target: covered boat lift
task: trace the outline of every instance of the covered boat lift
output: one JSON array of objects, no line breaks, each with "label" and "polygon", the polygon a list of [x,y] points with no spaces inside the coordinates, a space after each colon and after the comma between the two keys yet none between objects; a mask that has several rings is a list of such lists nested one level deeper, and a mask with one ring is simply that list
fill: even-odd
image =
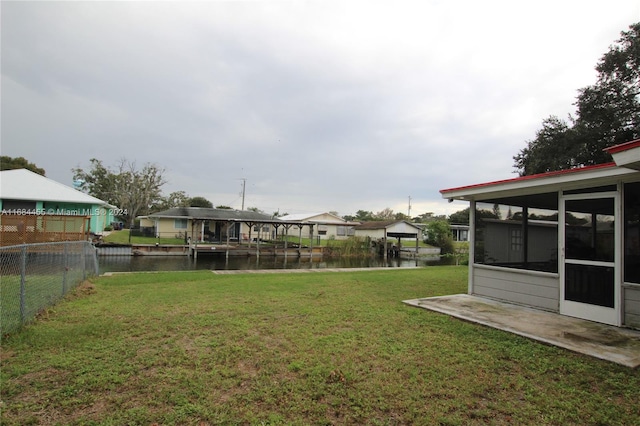
[{"label": "covered boat lift", "polygon": [[[284,231],[284,237],[288,236],[288,232],[293,226],[297,226],[299,230],[299,241],[298,256],[302,256],[302,228],[308,225],[311,243],[308,252],[311,257],[313,250],[313,236],[315,223],[293,220],[284,220],[257,212],[244,210],[186,207],[177,207],[149,215],[145,218],[155,221],[157,227],[160,220],[184,219],[191,223],[191,236],[205,236],[205,222],[216,223],[215,229],[219,230],[220,243],[226,240],[224,247],[225,256],[228,258],[233,248],[232,243],[232,229],[240,224],[245,224],[248,228],[248,254],[254,254],[260,257],[261,236],[259,231],[255,243],[255,251],[252,253],[253,247],[252,230],[257,226],[272,225],[275,230],[274,238],[278,238],[278,231],[281,226]],[[209,245],[199,247],[198,238],[192,238],[189,244],[189,255],[197,258],[198,252],[211,252],[213,247]],[[284,255],[288,256],[288,242],[285,237],[284,246]],[[242,239],[238,237],[238,243]]]}]

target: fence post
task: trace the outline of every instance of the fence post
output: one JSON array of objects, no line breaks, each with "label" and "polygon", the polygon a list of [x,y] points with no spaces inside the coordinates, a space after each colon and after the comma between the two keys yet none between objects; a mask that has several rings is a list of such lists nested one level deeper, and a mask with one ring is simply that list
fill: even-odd
[{"label": "fence post", "polygon": [[67,246],[68,248],[68,243],[63,243],[63,275],[62,292],[62,296],[64,296],[66,292],[67,273],[68,267],[68,262],[67,258],[68,254]]},{"label": "fence post", "polygon": [[87,279],[86,270],[86,258],[87,244],[85,241],[82,245],[81,250],[81,257],[82,267],[83,277],[83,281]]},{"label": "fence post", "polygon": [[24,323],[26,319],[26,309],[25,305],[26,293],[26,283],[27,247],[26,245],[23,245],[21,249],[21,270],[20,293],[20,305],[21,323]]},{"label": "fence post", "polygon": [[92,253],[94,262],[94,272],[95,276],[98,276],[99,274],[99,267],[98,258],[97,249],[95,246],[91,245],[92,249]]}]

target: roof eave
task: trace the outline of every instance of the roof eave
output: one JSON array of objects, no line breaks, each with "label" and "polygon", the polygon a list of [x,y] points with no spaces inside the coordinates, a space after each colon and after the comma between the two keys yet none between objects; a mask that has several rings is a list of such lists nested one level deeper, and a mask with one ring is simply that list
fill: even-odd
[{"label": "roof eave", "polygon": [[441,190],[442,197],[451,200],[471,201],[481,199],[488,199],[496,197],[506,197],[514,195],[524,195],[590,186],[604,185],[625,177],[636,175],[637,171],[626,168],[616,167],[614,162],[582,169],[578,169],[527,176],[512,179],[456,188]]},{"label": "roof eave", "polygon": [[620,167],[624,167],[636,170],[640,170],[640,139],[621,144],[605,149],[605,151],[611,155],[616,164]]}]

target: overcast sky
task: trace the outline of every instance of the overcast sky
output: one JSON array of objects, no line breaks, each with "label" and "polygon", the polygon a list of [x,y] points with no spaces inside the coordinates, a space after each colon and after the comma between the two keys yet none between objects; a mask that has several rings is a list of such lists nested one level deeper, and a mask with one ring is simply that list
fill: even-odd
[{"label": "overcast sky", "polygon": [[387,207],[405,213],[412,198],[412,217],[427,212],[446,215],[469,206],[461,202],[447,203],[438,192],[442,189],[514,177],[513,158],[534,136],[544,118],[554,114],[562,118],[573,112],[577,89],[595,83],[595,64],[630,24],[640,21],[639,0],[557,0],[515,1],[440,0],[322,1],[101,2],[1,2],[1,155],[22,156],[45,170],[48,177],[71,186],[73,167],[89,168],[89,159],[94,157],[113,168],[123,156],[141,166],[152,162],[167,170],[164,194],[180,190],[209,199],[214,204],[241,208],[241,178],[246,178],[246,207],[257,207],[266,212],[296,213],[336,211],[341,215],[354,214],[357,210],[380,211]]}]

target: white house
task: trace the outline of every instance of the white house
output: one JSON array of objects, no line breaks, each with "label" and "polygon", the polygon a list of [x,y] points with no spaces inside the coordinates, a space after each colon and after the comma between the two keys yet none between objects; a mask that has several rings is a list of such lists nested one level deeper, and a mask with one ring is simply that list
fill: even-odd
[{"label": "white house", "polygon": [[640,328],[640,139],[607,149],[615,161],[611,163],[442,190],[443,199],[470,201],[470,256],[468,293],[524,305],[565,315],[618,326]]},{"label": "white house", "polygon": [[[316,225],[312,227],[308,226],[303,226],[302,233],[302,238],[312,238],[311,232],[313,232],[313,237],[318,237],[323,240],[332,239],[340,240],[349,238],[355,234],[354,227],[360,222],[350,222],[331,213],[315,213],[293,214],[280,217],[281,221],[286,221],[301,222]],[[298,235],[299,229],[296,225],[291,228],[291,234]]]},{"label": "white house", "polygon": [[461,242],[469,240],[469,226],[462,224],[451,224],[450,227],[452,235],[454,241],[459,241]]},{"label": "white house", "polygon": [[271,239],[275,230],[273,223],[279,222],[264,214],[252,211],[242,211],[230,209],[221,209],[194,207],[177,207],[145,216],[139,217],[141,228],[150,230],[150,235],[169,238],[182,238],[194,241],[224,241],[228,238],[235,241],[246,241],[257,238],[264,239]]}]

